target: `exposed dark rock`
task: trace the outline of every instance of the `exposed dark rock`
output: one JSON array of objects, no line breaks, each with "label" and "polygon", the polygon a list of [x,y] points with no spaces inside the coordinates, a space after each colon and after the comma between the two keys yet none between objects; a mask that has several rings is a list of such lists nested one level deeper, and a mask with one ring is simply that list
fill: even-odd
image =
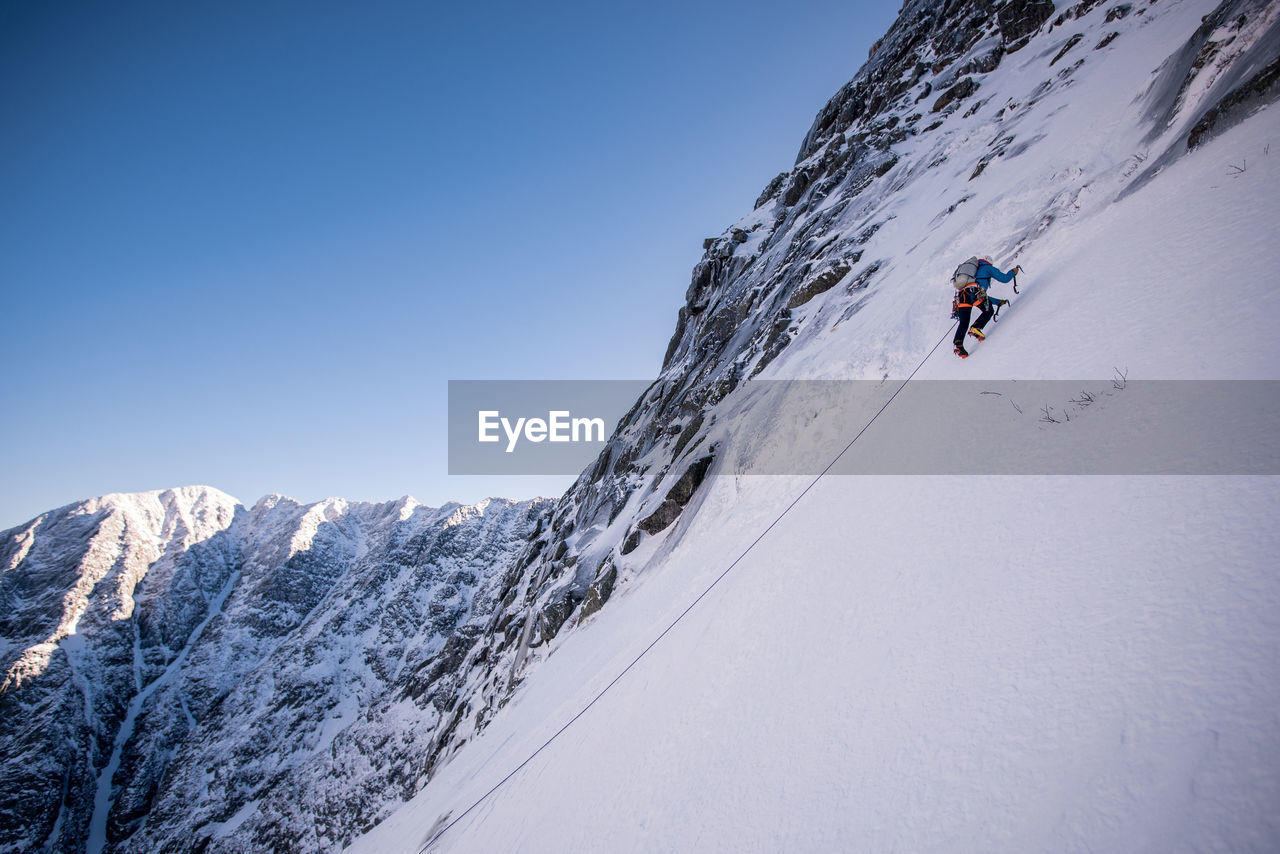
[{"label": "exposed dark rock", "polygon": [[1108,10],[1105,20],[1108,23],[1127,17],[1133,9],[1132,4],[1124,3],[1116,6]]},{"label": "exposed dark rock", "polygon": [[1050,62],[1050,66],[1054,65],[1060,60],[1076,45],[1083,39],[1083,34],[1077,33],[1068,40]]},{"label": "exposed dark rock", "polygon": [[563,589],[541,608],[537,635],[531,640],[530,647],[536,647],[553,639],[578,606],[583,600],[583,594],[570,586]]},{"label": "exposed dark rock", "polygon": [[962,74],[971,73],[985,74],[995,70],[999,65],[1005,53],[1004,45],[999,45],[990,51],[978,57],[958,72]]},{"label": "exposed dark rock", "polygon": [[798,170],[792,179],[783,198],[782,203],[785,207],[791,207],[798,203],[803,196],[805,191],[809,187],[810,177],[806,170]]},{"label": "exposed dark rock", "polygon": [[1224,96],[1195,123],[1187,139],[1187,148],[1191,149],[1276,100],[1280,95],[1280,56],[1278,56],[1254,76]]},{"label": "exposed dark rock", "polygon": [[[1248,18],[1249,14],[1261,9],[1268,0],[1223,0],[1216,8],[1202,19],[1202,23],[1180,49],[1162,64],[1158,77],[1148,92],[1145,119],[1150,122],[1152,129],[1148,139],[1154,139],[1184,106],[1187,95],[1203,69],[1218,61],[1219,55],[1233,39],[1210,38],[1222,30],[1238,30]],[[1265,48],[1279,38],[1274,23],[1268,34],[1260,40],[1259,46],[1263,51],[1270,50],[1270,55],[1264,54],[1259,65],[1265,66],[1275,55],[1275,47]],[[1166,161],[1162,155],[1130,186],[1139,187],[1148,176],[1163,167]],[[1265,74],[1263,67],[1256,76]]]},{"label": "exposed dark rock", "polygon": [[448,680],[456,671],[477,641],[479,633],[469,628],[450,637],[437,657],[422,664],[404,683],[403,694],[414,699],[427,698],[440,709],[451,707],[456,695],[446,688],[442,690],[442,684],[447,682],[449,689],[455,684]]},{"label": "exposed dark rock", "polygon": [[[886,35],[877,43],[866,65],[855,79],[842,88],[817,115],[799,150],[797,164],[812,157],[835,135],[842,134],[872,148],[884,150],[896,139],[906,139],[907,130],[889,125],[890,109],[929,74],[941,74],[991,32],[990,7],[956,0],[940,3],[907,3]],[[999,47],[971,60],[956,74],[984,73],[996,67],[1007,48]],[[1004,14],[1016,26],[1020,16],[1011,11]],[[935,91],[934,81],[926,81],[927,97]],[[929,63],[922,58],[927,54],[937,58]],[[811,182],[818,182],[820,175],[810,175]],[[1016,0],[1009,6],[1018,7],[1021,0]],[[1020,5],[1036,7],[1035,2]]]},{"label": "exposed dark rock", "polygon": [[580,613],[582,620],[599,611],[612,595],[618,576],[617,569],[611,560],[606,560],[597,572],[596,578],[588,589],[582,604]]},{"label": "exposed dark rock", "polygon": [[637,529],[631,532],[620,548],[620,554],[626,555],[634,551],[639,546],[641,539],[641,531]]},{"label": "exposed dark rock", "polygon": [[850,271],[850,265],[841,262],[830,268],[795,291],[786,305],[788,309],[794,309],[808,302],[816,296],[829,290],[837,284]]},{"label": "exposed dark rock", "polygon": [[1015,140],[1015,136],[1007,135],[994,140],[990,147],[990,151],[981,159],[970,176],[969,181],[977,178],[985,169],[989,163],[998,158],[1003,157]]},{"label": "exposed dark rock", "polygon": [[[676,328],[667,346],[662,365],[662,370],[665,371],[670,365],[680,343],[684,336],[689,316],[689,312],[687,306],[683,306],[678,310]],[[598,473],[593,473],[592,481],[598,479]],[[603,459],[605,451],[601,453]]]},{"label": "exposed dark rock", "polygon": [[[754,207],[757,209],[765,204],[777,196],[786,180],[789,173],[784,172],[778,174],[775,178],[770,181],[756,201]],[[707,248],[704,244],[704,249]]]},{"label": "exposed dark rock", "polygon": [[937,113],[942,111],[952,104],[969,97],[975,93],[979,87],[972,77],[965,77],[946,90],[935,102],[930,112]]},{"label": "exposed dark rock", "polygon": [[1082,58],[1077,60],[1071,65],[1060,70],[1057,76],[1059,80],[1068,80],[1074,72],[1078,70],[1086,61]]},{"label": "exposed dark rock", "polygon": [[1060,26],[1068,20],[1081,18],[1093,8],[1099,4],[1103,0],[1080,0],[1082,1],[1064,11],[1055,18],[1051,27],[1056,27]]},{"label": "exposed dark rock", "polygon": [[1003,41],[1008,52],[1014,52],[1026,44],[1025,39],[1036,32],[1052,15],[1055,9],[1052,0],[1011,0],[997,9],[997,15]]},{"label": "exposed dark rock", "polygon": [[862,270],[850,285],[848,289],[850,293],[866,288],[870,282],[871,278],[880,270],[882,266],[881,262],[877,261]]},{"label": "exposed dark rock", "polygon": [[760,358],[753,372],[753,376],[761,372],[792,340],[791,331],[791,311],[784,309],[775,319],[771,325],[763,345]]},{"label": "exposed dark rock", "polygon": [[656,510],[638,523],[638,528],[651,535],[662,531],[678,518],[682,510],[681,505],[668,498],[662,502]]},{"label": "exposed dark rock", "polygon": [[672,460],[678,460],[682,451],[690,441],[702,427],[704,419],[703,413],[699,412],[683,429],[678,438],[672,452]]},{"label": "exposed dark rock", "polygon": [[692,463],[677,482],[672,486],[667,495],[667,500],[673,501],[681,507],[686,505],[696,490],[704,480],[711,465],[714,460],[713,456],[707,455]]}]

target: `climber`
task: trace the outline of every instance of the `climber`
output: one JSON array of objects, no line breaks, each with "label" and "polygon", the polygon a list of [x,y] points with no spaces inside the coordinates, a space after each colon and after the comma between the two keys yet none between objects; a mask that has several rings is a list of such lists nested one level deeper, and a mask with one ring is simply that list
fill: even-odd
[{"label": "climber", "polygon": [[[953,302],[953,317],[959,320],[954,339],[954,351],[960,358],[967,358],[968,354],[963,345],[965,332],[980,341],[985,339],[984,327],[1000,307],[1008,303],[1007,299],[989,298],[987,292],[993,279],[1004,284],[1012,281],[1021,268],[1016,266],[1008,272],[1002,272],[985,259],[974,256],[961,264],[953,275],[952,283],[956,292]],[[981,313],[976,323],[969,327],[971,312],[974,306],[981,308]]]}]

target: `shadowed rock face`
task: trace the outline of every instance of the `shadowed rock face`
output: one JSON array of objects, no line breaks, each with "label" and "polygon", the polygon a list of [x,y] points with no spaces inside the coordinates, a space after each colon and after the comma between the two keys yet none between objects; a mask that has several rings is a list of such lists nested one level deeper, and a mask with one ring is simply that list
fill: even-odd
[{"label": "shadowed rock face", "polygon": [[[1048,0],[1012,0],[1006,3],[918,0],[905,4],[891,30],[876,44],[865,67],[825,105],[806,134],[794,168],[773,178],[756,202],[756,213],[719,237],[704,241],[705,254],[695,267],[658,379],[621,423],[598,460],[561,501],[552,523],[552,537],[563,539],[584,562],[545,567],[537,601],[562,603],[582,596],[608,555],[631,555],[651,536],[679,536],[680,519],[697,500],[674,501],[667,493],[695,460],[714,460],[717,449],[708,445],[715,405],[746,380],[759,373],[788,346],[796,331],[791,316],[818,296],[845,287],[851,293],[873,286],[883,260],[863,257],[862,247],[882,223],[871,223],[853,235],[831,231],[850,203],[874,186],[898,163],[895,144],[924,131],[922,115],[932,105],[942,114],[965,108],[978,96],[982,76],[996,69],[1007,52],[1024,46],[1055,10]],[[614,524],[624,511],[632,518],[630,524]],[[628,578],[625,568],[617,567],[621,584]],[[916,107],[931,92],[939,94]],[[537,620],[531,634],[538,640]]]},{"label": "shadowed rock face", "polygon": [[1146,169],[1128,186],[1126,193],[1132,193],[1186,152],[1280,98],[1280,15],[1275,14],[1275,4],[1264,0],[1223,0],[1202,22],[1200,27],[1163,62],[1145,98],[1143,118],[1151,128],[1147,141],[1154,141],[1161,133],[1178,122],[1188,108],[1187,97],[1196,88],[1205,90],[1200,103],[1195,105],[1191,121],[1183,126],[1182,138],[1148,162]]},{"label": "shadowed rock face", "polygon": [[[818,113],[803,140],[794,167],[770,180],[749,214],[718,237],[707,238],[677,316],[659,376],[620,423],[596,461],[558,502],[546,530],[540,532],[523,556],[497,630],[480,641],[460,666],[465,670],[501,661],[496,671],[518,673],[547,641],[597,610],[643,568],[653,551],[678,541],[700,501],[697,485],[679,501],[671,491],[698,463],[698,484],[722,464],[715,441],[720,401],[766,369],[802,331],[800,318],[817,303],[839,301],[844,319],[854,314],[885,282],[891,260],[867,255],[868,243],[885,222],[863,212],[885,208],[884,201],[936,164],[903,161],[904,141],[946,131],[946,123],[971,115],[991,97],[983,83],[1009,57],[1060,56],[1052,77],[1039,83],[1023,102],[1001,107],[1007,128],[966,171],[976,180],[994,159],[1022,156],[1037,140],[1020,137],[1014,125],[1049,92],[1071,85],[1071,75],[1099,49],[1126,50],[1116,24],[1160,13],[1154,3],[1087,0],[1056,6],[1047,0],[908,0],[861,70]],[[1258,10],[1267,0],[1224,0],[1204,32],[1182,51],[1174,44],[1169,57],[1151,56],[1153,70],[1165,63],[1170,84],[1149,95],[1146,115],[1134,120],[1155,125],[1186,114],[1186,104],[1170,103],[1206,70],[1215,74],[1225,95],[1230,80],[1252,92],[1272,91],[1267,62],[1278,52]],[[496,709],[506,696],[502,680],[488,679],[473,700],[478,708]],[[1093,13],[1088,45],[1059,36],[1055,28]],[[1195,63],[1216,32],[1224,39],[1216,57]],[[1253,28],[1230,32],[1245,5]],[[1051,208],[1028,233],[1038,233],[1054,214]],[[948,214],[971,197],[967,195],[952,203]]]}]

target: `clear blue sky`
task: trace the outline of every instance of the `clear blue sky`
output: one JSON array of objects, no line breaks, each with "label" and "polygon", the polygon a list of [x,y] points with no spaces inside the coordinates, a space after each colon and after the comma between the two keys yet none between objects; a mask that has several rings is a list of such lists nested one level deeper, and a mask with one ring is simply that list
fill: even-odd
[{"label": "clear blue sky", "polygon": [[444,447],[446,380],[488,378],[651,378],[658,370],[701,243],[747,213],[768,179],[789,167],[815,112],[854,74],[899,7],[887,2],[404,3],[72,3],[9,1],[0,6],[0,362],[5,388],[0,444],[0,529],[20,523],[45,510],[94,495],[207,482],[249,503],[272,491],[310,502],[330,495],[381,501],[409,493],[425,503],[559,494],[573,478],[450,478]]}]

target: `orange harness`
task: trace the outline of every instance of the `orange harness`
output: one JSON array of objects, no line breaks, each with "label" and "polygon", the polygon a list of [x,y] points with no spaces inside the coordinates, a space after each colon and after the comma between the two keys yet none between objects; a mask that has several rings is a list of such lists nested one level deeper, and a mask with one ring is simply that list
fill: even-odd
[{"label": "orange harness", "polygon": [[[987,301],[987,293],[978,285],[969,285],[957,292],[955,308],[974,307],[980,307]],[[968,298],[968,302],[960,301]]]}]

